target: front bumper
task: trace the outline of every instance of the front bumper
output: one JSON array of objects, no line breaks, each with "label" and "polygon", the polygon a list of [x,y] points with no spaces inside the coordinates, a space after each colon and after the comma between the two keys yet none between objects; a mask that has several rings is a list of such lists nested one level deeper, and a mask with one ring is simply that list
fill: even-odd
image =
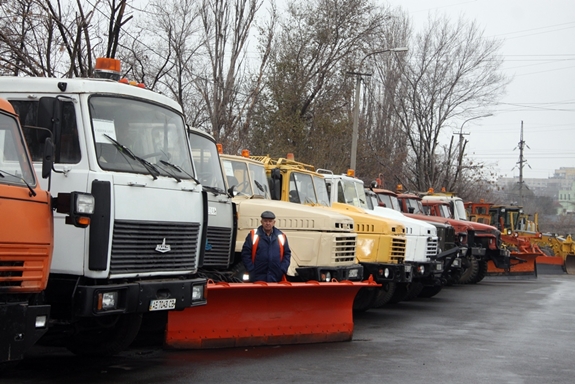
[{"label": "front bumper", "polygon": [[19,302],[17,303],[6,303],[0,305],[0,337],[0,363],[5,362],[21,360],[24,356],[25,352],[31,347],[46,333],[50,312],[50,305],[30,305],[26,302]]},{"label": "front bumper", "polygon": [[[84,286],[79,284],[74,294],[74,312],[76,316],[85,317],[101,316],[111,314],[141,313],[150,312],[153,301],[171,301],[164,310],[182,310],[188,307],[203,305],[207,304],[207,281],[203,279],[185,279],[183,280],[149,280],[130,282],[122,284]],[[113,299],[104,306],[103,301],[107,296]],[[163,310],[162,306],[156,306],[153,310]],[[200,298],[196,295],[201,291]]]},{"label": "front bumper", "polygon": [[329,267],[325,266],[315,267],[301,267],[296,269],[299,279],[305,282],[308,281],[330,282],[334,280],[339,281],[349,280],[350,281],[359,281],[363,280],[364,274],[363,266],[359,264],[353,264],[355,265],[345,266]]},{"label": "front bumper", "polygon": [[412,266],[409,264],[394,264],[372,263],[362,263],[364,270],[364,278],[368,279],[371,275],[377,283],[385,283],[389,282],[402,283],[407,283],[412,281]]}]

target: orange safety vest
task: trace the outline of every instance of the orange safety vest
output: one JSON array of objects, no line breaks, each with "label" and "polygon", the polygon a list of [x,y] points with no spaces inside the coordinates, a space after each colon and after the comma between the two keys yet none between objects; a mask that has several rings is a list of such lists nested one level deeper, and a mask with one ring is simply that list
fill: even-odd
[{"label": "orange safety vest", "polygon": [[[255,258],[259,241],[259,237],[257,234],[257,229],[253,229],[249,232],[251,232],[252,246],[252,263],[256,264],[255,263]],[[278,237],[280,249],[280,262],[283,261],[284,251],[285,236],[281,233]]]}]

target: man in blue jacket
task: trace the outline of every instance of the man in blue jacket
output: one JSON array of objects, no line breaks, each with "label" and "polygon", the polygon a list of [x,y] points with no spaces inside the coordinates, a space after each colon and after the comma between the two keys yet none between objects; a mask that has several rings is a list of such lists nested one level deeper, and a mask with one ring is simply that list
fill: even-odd
[{"label": "man in blue jacket", "polygon": [[249,273],[251,282],[259,281],[274,282],[279,282],[287,272],[290,263],[291,255],[291,251],[286,236],[280,230],[275,227],[275,216],[273,212],[269,211],[264,211],[261,215],[261,225],[256,229],[250,231],[245,240],[242,250],[242,258],[244,265]]}]

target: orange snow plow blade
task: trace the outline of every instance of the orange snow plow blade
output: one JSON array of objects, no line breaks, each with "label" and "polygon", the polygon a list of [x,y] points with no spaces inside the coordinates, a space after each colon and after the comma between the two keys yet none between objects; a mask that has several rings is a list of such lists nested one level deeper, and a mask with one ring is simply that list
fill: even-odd
[{"label": "orange snow plow blade", "polygon": [[359,282],[344,281],[340,282],[320,283],[316,282],[296,283],[283,282],[277,283],[212,283],[208,285],[207,305],[169,312],[166,336],[166,347],[178,349],[197,349],[268,345],[348,341],[353,337],[353,301],[360,288],[368,286],[378,286],[373,281]]},{"label": "orange snow plow blade", "polygon": [[565,273],[567,266],[568,259],[564,261],[562,257],[558,256],[546,256],[548,255],[543,256],[539,255],[536,259],[538,270],[541,274],[561,274]]},{"label": "orange snow plow blade", "polygon": [[492,260],[488,261],[487,276],[505,276],[511,278],[536,278],[538,272],[537,259],[540,253],[519,253],[511,252],[511,265],[509,269],[497,268]]}]

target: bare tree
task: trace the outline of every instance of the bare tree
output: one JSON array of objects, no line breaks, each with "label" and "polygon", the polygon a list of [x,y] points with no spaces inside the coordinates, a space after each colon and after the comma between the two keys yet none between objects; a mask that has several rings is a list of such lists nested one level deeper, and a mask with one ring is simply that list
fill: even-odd
[{"label": "bare tree", "polygon": [[[453,122],[476,116],[484,115],[503,93],[508,80],[499,71],[503,59],[497,54],[501,43],[496,40],[485,38],[476,23],[460,19],[454,23],[441,16],[430,20],[427,28],[418,35],[410,48],[411,55],[402,77],[402,86],[396,94],[396,114],[407,137],[409,154],[404,182],[410,189],[427,190],[430,186],[438,189],[445,186],[446,181],[453,187],[459,185],[455,182],[464,178],[461,172],[463,163],[462,152],[452,146],[441,152],[440,135],[447,128],[451,129]],[[479,170],[468,163],[467,166],[474,171]],[[458,174],[451,171],[459,165]]]},{"label": "bare tree", "polygon": [[217,141],[221,142],[231,152],[237,151],[242,144],[241,132],[247,131],[263,79],[262,74],[267,62],[276,16],[273,4],[269,28],[263,33],[263,53],[260,58],[258,72],[252,79],[248,78],[249,69],[246,56],[249,38],[253,31],[255,17],[262,5],[262,0],[204,0],[202,4],[202,22],[204,38],[204,50],[209,62],[206,75],[200,76],[204,80],[199,82],[198,90],[201,94],[211,123],[211,132]]},{"label": "bare tree", "polygon": [[[287,14],[281,24],[277,41],[274,45],[273,59],[267,77],[265,96],[259,109],[258,119],[254,124],[250,141],[257,152],[263,152],[285,157],[286,152],[294,152],[300,160],[322,167],[340,170],[348,163],[351,138],[350,103],[354,85],[346,79],[346,72],[353,69],[364,53],[377,42],[382,40],[387,13],[368,0],[315,0],[306,2],[294,0],[288,4]],[[269,141],[270,136],[275,140],[270,148]]]},{"label": "bare tree", "polygon": [[3,74],[58,77],[91,76],[96,56],[115,57],[123,26],[131,18],[126,11],[127,0],[96,0],[92,2],[80,0],[4,0],[0,6],[0,70]]}]

